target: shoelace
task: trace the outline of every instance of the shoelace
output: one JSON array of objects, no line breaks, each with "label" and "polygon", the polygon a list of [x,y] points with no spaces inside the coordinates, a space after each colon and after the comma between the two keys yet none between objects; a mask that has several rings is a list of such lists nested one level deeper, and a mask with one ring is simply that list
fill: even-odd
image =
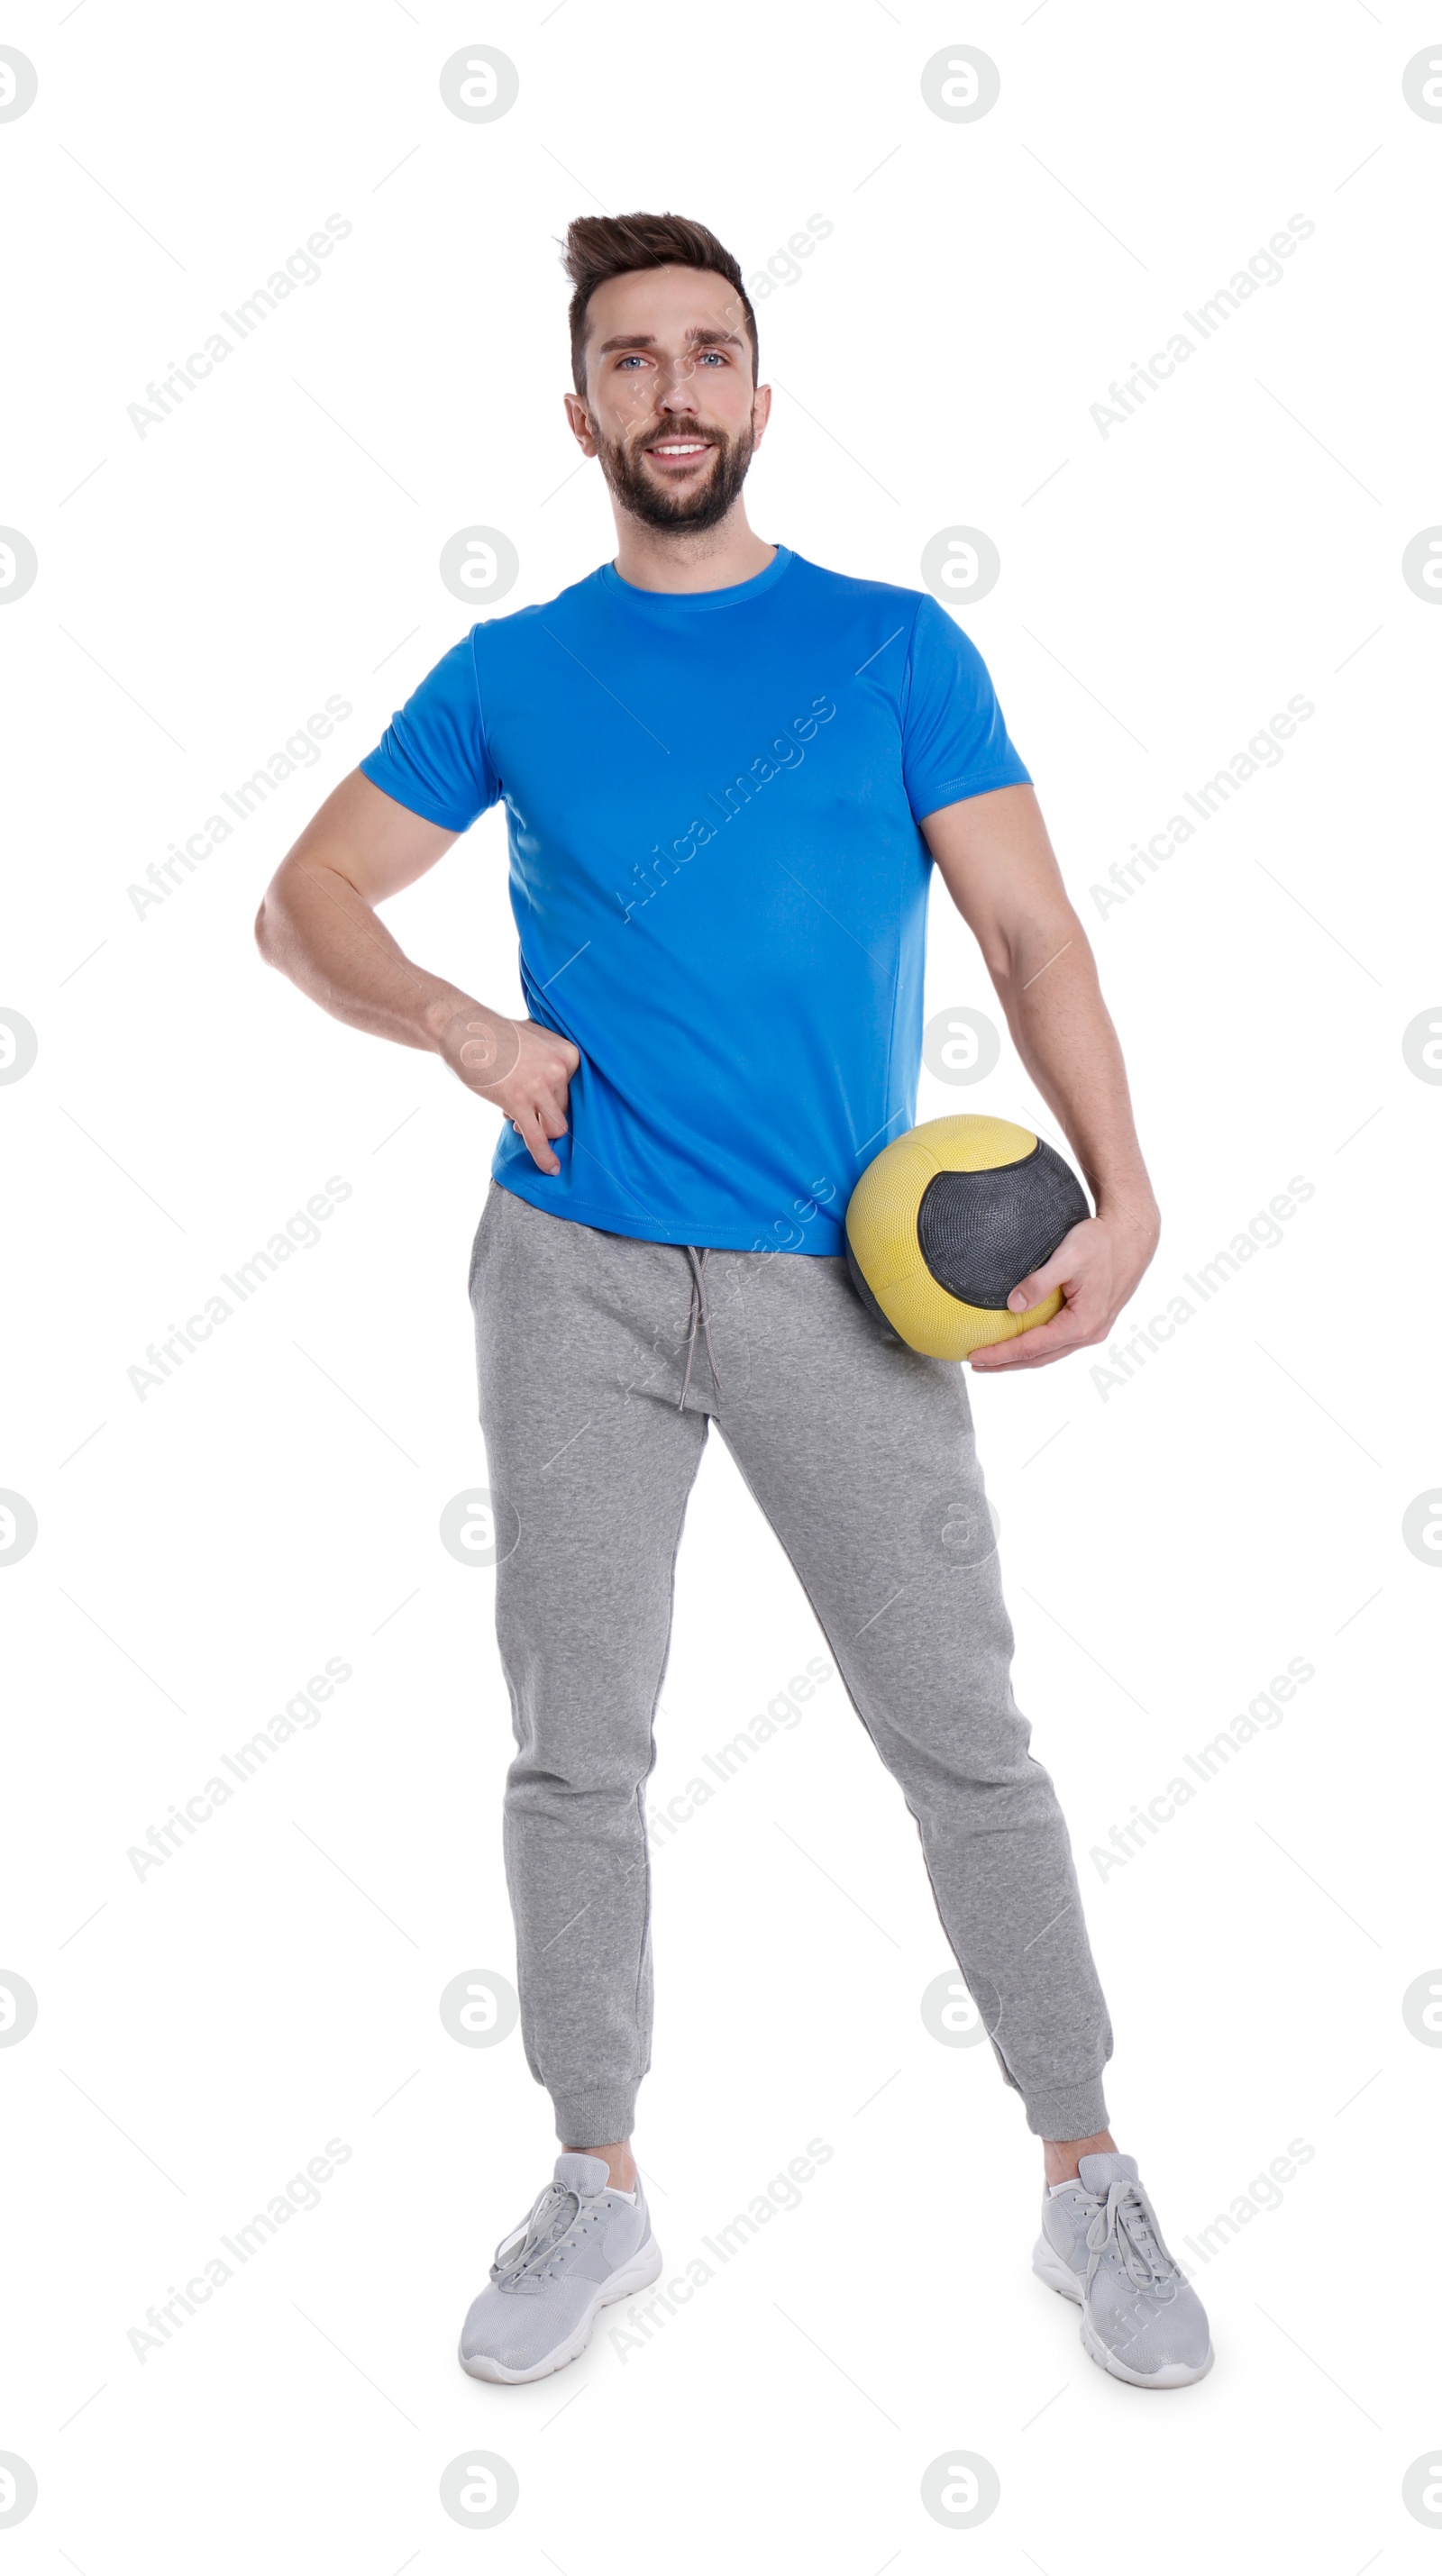
[{"label": "shoelace", "polygon": [[688,1345],[686,1367],[678,1409],[684,1409],[695,1354],[698,1328],[704,1332],[707,1351],[716,1385],[720,1390],[721,1382],[711,1342],[705,1283],[705,1269],[710,1247],[699,1249],[687,1245],[686,1250],[691,1269],[691,1290],[688,1317]]},{"label": "shoelace", "polygon": [[1089,2228],[1087,2240],[1089,2252],[1088,2287],[1109,2246],[1117,2252],[1134,2288],[1162,2301],[1176,2297],[1182,2278],[1164,2239],[1150,2202],[1140,2184],[1123,2175],[1112,2179],[1104,2204],[1097,2200],[1097,2213]]},{"label": "shoelace", "polygon": [[508,2289],[544,2266],[579,2213],[579,2199],[552,2181],[543,2188],[527,2218],[498,2245],[491,2272],[491,2282]]}]

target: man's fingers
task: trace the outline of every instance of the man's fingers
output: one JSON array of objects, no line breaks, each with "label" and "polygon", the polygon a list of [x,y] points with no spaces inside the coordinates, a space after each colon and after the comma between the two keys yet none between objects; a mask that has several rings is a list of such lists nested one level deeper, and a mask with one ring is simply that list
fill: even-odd
[{"label": "man's fingers", "polygon": [[1039,1327],[1024,1335],[1001,1343],[982,1347],[970,1354],[973,1368],[987,1373],[1023,1364],[1033,1365],[1050,1357],[1060,1357],[1078,1346],[1076,1338],[1068,1333],[1059,1340],[1050,1338],[1051,1327]]},{"label": "man's fingers", "polygon": [[1054,1263],[1049,1263],[1039,1270],[1029,1274],[1012,1290],[1007,1301],[1009,1311],[1015,1314],[1024,1312],[1038,1305],[1057,1288],[1064,1285],[1065,1273],[1057,1270]]},{"label": "man's fingers", "polygon": [[972,1356],[973,1367],[989,1371],[1024,1365],[1035,1366],[1104,1339],[1102,1320],[1079,1315],[1075,1307],[1069,1305],[1047,1323],[998,1343],[981,1347]]},{"label": "man's fingers", "polygon": [[1013,1313],[1022,1312],[1039,1303],[1056,1289],[1064,1286],[1079,1276],[1084,1266],[1085,1244],[1078,1240],[1083,1226],[1093,1224],[1094,1220],[1083,1220],[1080,1225],[1071,1229],[1049,1258],[1019,1281],[1008,1297],[1008,1307]]},{"label": "man's fingers", "polygon": [[529,1021],[509,1021],[498,1017],[465,1019],[454,1061],[463,1079],[476,1094],[493,1099],[526,1145],[537,1168],[552,1176],[562,1167],[548,1140],[568,1133],[568,1090],[582,1059],[573,1041]]},{"label": "man's fingers", "polygon": [[561,1167],[548,1142],[545,1126],[535,1105],[530,1104],[520,1110],[512,1120],[538,1168],[550,1175],[558,1174]]},{"label": "man's fingers", "polygon": [[519,1112],[511,1111],[513,1119],[518,1116],[532,1121],[546,1137],[553,1138],[568,1132],[567,1108],[564,1095],[559,1097],[543,1089],[537,1091]]},{"label": "man's fingers", "polygon": [[970,1364],[975,1373],[993,1374],[1022,1367],[1037,1367],[1067,1355],[1084,1344],[1079,1337],[1069,1333],[1057,1340],[1050,1339],[1053,1327],[1044,1325],[1012,1340],[978,1349],[971,1355]]}]

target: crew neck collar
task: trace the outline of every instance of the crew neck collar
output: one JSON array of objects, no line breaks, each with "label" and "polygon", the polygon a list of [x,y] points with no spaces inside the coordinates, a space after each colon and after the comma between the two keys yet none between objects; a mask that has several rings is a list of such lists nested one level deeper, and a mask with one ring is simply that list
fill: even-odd
[{"label": "crew neck collar", "polygon": [[600,581],[609,594],[628,609],[668,617],[684,617],[744,603],[763,593],[782,577],[794,559],[792,550],[778,543],[771,564],[744,582],[720,588],[696,592],[657,591],[643,588],[626,581],[609,561],[598,568]]}]

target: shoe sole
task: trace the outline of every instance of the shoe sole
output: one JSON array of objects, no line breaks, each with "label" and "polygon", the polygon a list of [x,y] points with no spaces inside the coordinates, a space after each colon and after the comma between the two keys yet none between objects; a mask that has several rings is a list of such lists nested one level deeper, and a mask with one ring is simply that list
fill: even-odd
[{"label": "shoe sole", "polygon": [[654,2237],[649,2237],[627,2264],[598,2287],[598,2294],[568,2340],[529,2368],[512,2369],[484,2355],[468,2358],[458,2350],[461,2367],[468,2375],[496,2384],[524,2384],[554,2373],[580,2355],[591,2339],[596,2318],[603,2307],[624,2299],[655,2281],[663,2267],[663,2257]]},{"label": "shoe sole", "polygon": [[1173,2363],[1152,2374],[1141,2374],[1128,2367],[1103,2343],[1087,2317],[1081,2287],[1074,2274],[1056,2255],[1043,2235],[1033,2251],[1033,2270],[1044,2283],[1082,2309],[1080,2341],[1090,2357],[1110,2374],[1130,2385],[1150,2389],[1167,2389],[1193,2384],[1205,2376],[1213,2366],[1214,2352],[1209,2341],[1206,2357],[1200,2365]]}]

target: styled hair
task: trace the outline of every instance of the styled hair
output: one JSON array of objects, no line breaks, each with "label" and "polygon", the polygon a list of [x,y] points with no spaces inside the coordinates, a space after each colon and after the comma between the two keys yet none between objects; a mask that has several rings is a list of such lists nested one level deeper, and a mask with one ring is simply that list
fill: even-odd
[{"label": "styled hair", "polygon": [[615,217],[582,216],[569,223],[561,260],[574,289],[568,311],[573,379],[577,395],[586,395],[585,346],[588,305],[596,289],[614,276],[672,265],[716,273],[730,284],[742,310],[753,359],[753,384],[759,380],[759,347],[755,315],[738,262],[706,225],[671,213],[656,215],[639,212]]}]

